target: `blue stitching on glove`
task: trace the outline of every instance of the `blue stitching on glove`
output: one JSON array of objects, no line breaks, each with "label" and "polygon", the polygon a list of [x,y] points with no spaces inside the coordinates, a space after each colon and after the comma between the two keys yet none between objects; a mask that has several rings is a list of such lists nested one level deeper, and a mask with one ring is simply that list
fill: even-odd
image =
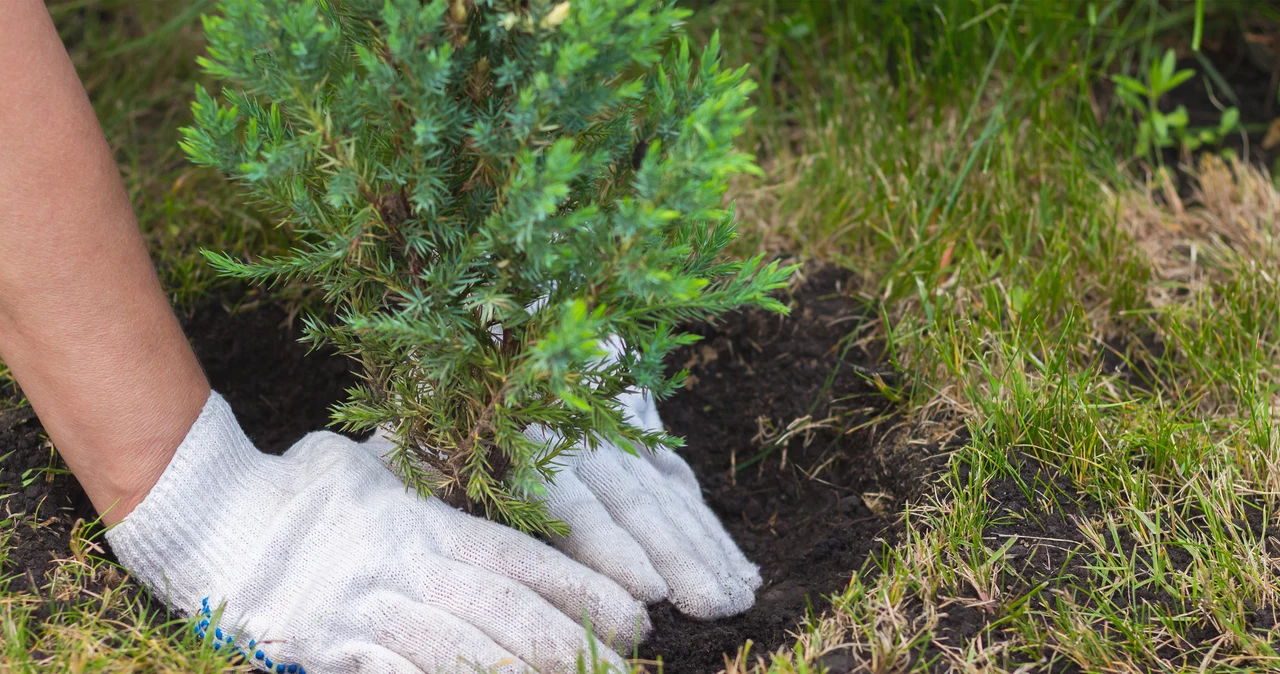
[{"label": "blue stitching on glove", "polygon": [[[297,664],[274,663],[260,648],[255,650],[256,640],[251,639],[248,644],[249,652],[235,645],[234,636],[225,634],[220,626],[214,626],[214,638],[213,647],[215,651],[221,650],[224,645],[247,661],[252,660],[260,661],[268,672],[273,671],[279,674],[306,674],[305,668]],[[212,613],[209,603],[209,597],[205,597],[198,612],[202,619],[193,626],[193,632],[203,641],[208,635]],[[255,651],[251,657],[249,651]]]}]

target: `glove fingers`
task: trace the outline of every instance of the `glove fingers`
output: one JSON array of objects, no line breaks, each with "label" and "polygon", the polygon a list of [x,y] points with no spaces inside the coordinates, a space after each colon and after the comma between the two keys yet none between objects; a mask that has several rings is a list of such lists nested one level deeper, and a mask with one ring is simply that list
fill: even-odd
[{"label": "glove fingers", "polygon": [[720,558],[725,560],[731,572],[745,585],[753,591],[759,588],[762,582],[758,566],[749,560],[734,541],[714,512],[700,498],[696,500],[690,499],[686,501],[686,509],[690,516],[697,520],[712,542],[722,553]]},{"label": "glove fingers", "polygon": [[[735,575],[754,591],[762,583],[757,567],[748,560],[725,530],[718,517],[706,506],[697,478],[688,463],[674,451],[661,449],[655,452],[640,452],[640,457],[667,479],[666,483],[683,492],[690,498],[687,504],[689,512],[697,518],[703,529],[713,536]],[[630,422],[648,430],[662,430],[664,426],[659,416],[655,399],[647,390],[642,393],[631,392],[619,398],[624,410],[628,412]]]},{"label": "glove fingers", "polygon": [[452,509],[438,501],[424,502],[436,515],[454,519],[455,523],[438,528],[435,544],[436,551],[452,560],[499,575],[531,590],[565,616],[580,622],[585,616],[591,621],[593,631],[606,642],[628,647],[647,636],[651,626],[645,607],[614,580],[595,572],[540,541],[493,522],[469,516]]},{"label": "glove fingers", "polygon": [[[723,555],[715,558],[725,560],[733,574],[754,591],[762,583],[757,566],[748,560],[725,529],[721,521],[706,504],[696,477],[687,462],[673,451],[664,449],[654,452],[641,452],[639,458],[628,456],[622,458],[623,463],[634,473],[638,473],[637,479],[644,479],[647,471],[635,463],[641,459],[667,479],[666,483],[683,496],[688,514],[696,519]],[[648,410],[656,420],[656,407],[650,398]],[[657,421],[659,428],[662,422]]]},{"label": "glove fingers", "polygon": [[528,665],[499,645],[476,627],[438,608],[403,600],[387,611],[386,628],[382,632],[385,646],[430,674],[473,674],[477,672],[490,672],[500,674],[518,674],[529,669]]},{"label": "glove fingers", "polygon": [[661,449],[655,452],[641,452],[640,456],[671,482],[677,485],[690,495],[699,501],[703,500],[701,488],[693,471],[685,461],[673,451],[665,449]]},{"label": "glove fingers", "polygon": [[551,516],[564,522],[571,528],[568,536],[552,536],[552,545],[572,558],[619,583],[634,597],[644,603],[653,603],[666,598],[668,591],[667,585],[637,541],[617,524],[607,510],[570,468],[557,473],[552,488],[548,489],[547,508]]},{"label": "glove fingers", "polygon": [[645,462],[620,452],[599,452],[584,458],[576,468],[581,479],[593,492],[620,526],[639,542],[655,568],[668,584],[668,598],[683,612],[696,618],[711,619],[739,613],[754,603],[754,593],[727,565],[718,550],[706,551],[703,546],[714,540],[696,519],[688,515],[684,499],[673,489],[668,488],[656,470]]},{"label": "glove fingers", "polygon": [[617,398],[623,413],[624,420],[633,425],[647,431],[658,431],[663,430],[663,425],[657,412],[656,403],[649,392],[638,392],[633,389],[620,394]]},{"label": "glove fingers", "polygon": [[[660,450],[656,452],[640,452],[641,456],[657,469],[660,473],[681,486],[698,499],[702,500],[701,489],[692,470],[680,456],[671,450]],[[659,416],[655,400],[649,392],[639,393],[630,392],[618,397],[629,422],[648,431],[664,430],[664,425]]]},{"label": "glove fingers", "polygon": [[[578,653],[591,653],[592,644],[587,632],[574,620],[557,609],[528,587],[507,577],[456,561],[433,555],[410,560],[409,568],[418,569],[421,575],[412,589],[419,601],[438,608],[476,627],[509,652],[541,671],[576,671]],[[604,645],[596,643],[594,647],[602,660],[620,668],[625,667],[625,660]],[[510,549],[507,564],[542,566],[522,556],[524,549]],[[573,575],[594,574],[580,565]]]},{"label": "glove fingers", "polygon": [[733,573],[753,590],[762,584],[757,566],[748,560],[726,530],[718,516],[707,506],[696,478],[692,470],[682,457],[670,450],[661,450],[656,452],[642,453],[641,457],[669,480],[667,484],[673,484],[685,499],[685,503],[688,513],[697,520],[719,548]]},{"label": "glove fingers", "polygon": [[366,674],[435,674],[426,672],[410,661],[387,648],[370,643],[352,643],[344,645],[340,650],[327,655],[326,660],[333,663],[332,669],[327,671]]}]

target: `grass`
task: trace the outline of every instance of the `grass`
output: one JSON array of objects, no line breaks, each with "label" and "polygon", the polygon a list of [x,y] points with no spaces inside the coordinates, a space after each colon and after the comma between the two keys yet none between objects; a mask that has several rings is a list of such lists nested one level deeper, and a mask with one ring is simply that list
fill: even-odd
[{"label": "grass", "polygon": [[[84,536],[85,527],[73,530],[68,556],[42,581],[38,591],[32,591],[25,575],[0,579],[0,672],[82,672],[215,673],[250,670],[229,666],[226,657],[195,637],[184,620],[172,620],[132,589],[116,566],[102,560],[95,542]],[[0,567],[4,566],[11,539],[20,538],[20,529],[41,526],[32,518],[12,518],[0,521]]]},{"label": "grass", "polygon": [[[729,61],[752,64],[761,86],[758,112],[748,137],[766,174],[734,185],[745,250],[828,260],[854,270],[857,296],[879,321],[863,339],[906,376],[892,391],[916,441],[927,441],[964,429],[972,440],[951,459],[932,496],[906,509],[904,539],[858,572],[830,611],[798,628],[796,644],[766,660],[746,646],[731,671],[816,672],[837,652],[867,672],[954,671],[1246,672],[1280,668],[1274,614],[1280,607],[1273,525],[1280,488],[1280,437],[1275,426],[1280,339],[1280,255],[1276,242],[1280,198],[1267,175],[1232,159],[1184,160],[1182,177],[1148,170],[1152,162],[1132,157],[1137,121],[1099,98],[1097,84],[1113,72],[1140,73],[1170,45],[1190,45],[1197,23],[1196,3],[940,0],[931,3],[722,0],[701,10],[695,30],[721,29]],[[262,251],[279,236],[219,179],[181,162],[175,132],[185,119],[201,40],[192,17],[208,4],[79,0],[51,4],[113,145],[168,288],[181,303],[195,302],[217,284],[196,254],[198,247]],[[0,590],[0,661],[18,671],[220,671],[226,667],[112,587],[110,568],[74,553],[41,590],[56,603],[10,579]],[[1204,35],[1241,20],[1242,4],[1208,2]],[[15,518],[0,529],[10,532],[35,522]]]},{"label": "grass", "polygon": [[[807,626],[794,649],[769,663],[744,657],[734,668],[807,672],[827,652],[847,653],[864,671],[1257,671],[1279,667],[1270,617],[1278,602],[1270,529],[1276,500],[1275,378],[1277,362],[1276,193],[1268,178],[1242,163],[1209,159],[1193,167],[1195,195],[1181,200],[1167,177],[1148,177],[1141,162],[1118,165],[1132,142],[1132,120],[1094,111],[1093,84],[1112,68],[1144,68],[1160,40],[1177,39],[1196,17],[1186,8],[1096,3],[1096,22],[1076,3],[942,2],[924,4],[761,3],[754,15],[712,14],[726,35],[755,22],[816,38],[763,48],[762,76],[781,84],[766,96],[756,130],[766,184],[740,184],[737,205],[751,235],[745,245],[831,259],[856,271],[865,306],[882,317],[875,336],[891,364],[908,375],[903,408],[924,441],[963,423],[973,440],[951,460],[933,498],[907,508],[907,538],[857,575],[830,615]],[[1025,491],[1034,508],[1013,513],[991,497],[992,488],[1011,481]],[[1071,534],[1053,541],[1025,519],[1067,520]],[[1056,566],[1032,569],[1023,560],[1051,547]],[[957,636],[955,616],[970,616],[982,629]]]}]

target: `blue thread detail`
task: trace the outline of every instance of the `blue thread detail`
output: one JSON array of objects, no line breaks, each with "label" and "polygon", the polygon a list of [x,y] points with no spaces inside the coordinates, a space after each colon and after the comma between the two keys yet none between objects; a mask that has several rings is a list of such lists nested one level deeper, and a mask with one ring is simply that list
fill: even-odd
[{"label": "blue thread detail", "polygon": [[220,626],[212,625],[210,620],[213,616],[209,603],[209,597],[204,597],[201,607],[197,612],[197,617],[203,618],[193,625],[193,632],[202,640],[209,636],[209,628],[213,627],[213,650],[220,652],[225,645],[229,652],[227,658],[233,658],[237,653],[245,660],[250,660],[249,651],[254,651],[252,658],[262,662],[266,670],[278,674],[306,674],[306,669],[298,664],[274,663],[261,648],[254,650],[257,645],[256,639],[250,639],[248,643],[249,652],[235,644],[235,636],[225,632]]}]

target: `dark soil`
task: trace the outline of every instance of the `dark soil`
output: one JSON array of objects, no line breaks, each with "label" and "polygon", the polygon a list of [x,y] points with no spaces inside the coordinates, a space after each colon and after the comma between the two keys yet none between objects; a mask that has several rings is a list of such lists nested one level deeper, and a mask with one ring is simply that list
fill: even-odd
[{"label": "dark soil", "polygon": [[277,306],[269,305],[230,314],[217,302],[201,306],[182,321],[213,389],[221,393],[234,410],[243,429],[260,450],[280,454],[307,433],[325,428],[329,422],[329,407],[346,398],[346,389],[357,383],[357,378],[350,372],[348,359],[325,352],[308,354],[308,349],[297,341],[301,335],[299,321]]},{"label": "dark soil", "polygon": [[[895,538],[894,515],[906,499],[917,496],[928,483],[924,478],[940,453],[938,446],[906,450],[886,431],[896,424],[885,399],[867,379],[870,374],[892,381],[895,375],[874,366],[877,354],[843,348],[842,340],[860,326],[861,314],[847,296],[844,273],[830,269],[814,271],[791,299],[790,318],[757,312],[735,315],[716,326],[696,329],[706,339],[682,350],[671,362],[691,370],[690,386],[659,406],[669,431],[687,439],[684,455],[700,478],[706,498],[749,558],[760,565],[764,582],[754,607],[742,616],[711,622],[692,621],[665,604],[654,608],[655,635],[640,649],[643,657],[664,659],[666,673],[716,672],[749,638],[753,654],[766,654],[792,640],[788,635],[810,610],[820,613],[828,606],[825,597],[845,589],[854,571]],[[806,415],[815,421],[838,417],[824,427],[794,437],[783,447],[765,440]],[[747,463],[768,448],[770,454],[752,466]]]},{"label": "dark soil", "polygon": [[34,526],[17,526],[7,549],[7,559],[0,567],[0,577],[18,573],[18,586],[35,592],[43,584],[45,575],[54,565],[54,560],[72,557],[69,547],[71,530],[77,519],[91,520],[97,515],[78,484],[65,470],[48,443],[41,425],[30,408],[23,407],[0,413],[0,520],[23,514],[29,515]]},{"label": "dark soil", "polygon": [[[764,581],[755,607],[743,616],[712,622],[691,621],[666,605],[654,606],[655,635],[640,651],[643,656],[668,662],[667,673],[714,672],[749,638],[760,655],[784,645],[807,613],[825,610],[826,596],[841,591],[870,556],[894,540],[895,511],[925,486],[926,455],[938,456],[939,447],[911,448],[897,442],[888,405],[867,378],[874,375],[893,385],[895,374],[872,366],[878,354],[841,346],[863,319],[844,288],[844,272],[811,269],[810,278],[790,299],[792,318],[754,312],[732,316],[719,325],[696,328],[706,339],[678,353],[673,364],[691,370],[690,387],[662,404],[662,414],[673,433],[688,438],[683,453],[698,474],[709,503],[750,558],[761,565]],[[228,399],[248,435],[265,451],[282,451],[304,434],[326,426],[329,408],[355,380],[342,358],[308,352],[299,342],[297,325],[283,309],[269,305],[230,314],[220,301],[200,306],[182,320],[214,387]],[[32,411],[24,407],[0,415],[0,456],[12,451],[0,464],[0,494],[15,492],[0,503],[0,513],[39,513],[41,528],[21,531],[1,573],[24,575],[37,587],[57,558],[67,558],[70,530],[76,519],[94,520],[93,509],[72,476],[54,471],[22,489],[22,473],[33,468],[58,467]],[[774,441],[789,424],[805,417],[826,423],[781,444]]]}]

